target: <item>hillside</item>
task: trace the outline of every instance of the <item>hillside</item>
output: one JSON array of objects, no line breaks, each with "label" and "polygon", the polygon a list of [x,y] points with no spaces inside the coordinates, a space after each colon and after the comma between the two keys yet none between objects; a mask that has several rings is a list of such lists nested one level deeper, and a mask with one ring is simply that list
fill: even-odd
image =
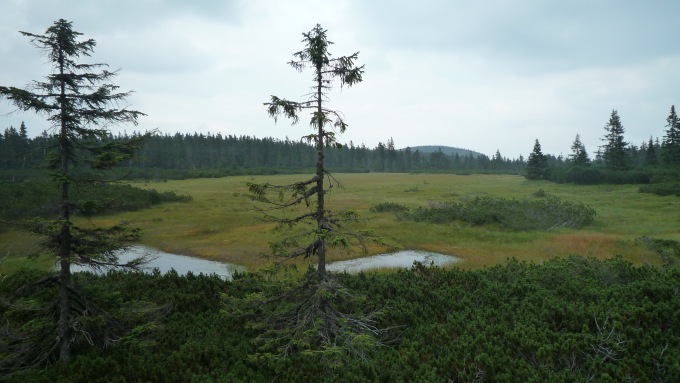
[{"label": "hillside", "polygon": [[[476,158],[484,154],[477,152],[471,150],[453,147],[445,146],[428,145],[426,146],[413,146],[409,148],[413,151],[417,150],[423,153],[431,153],[441,150],[444,154],[449,155],[453,155],[457,154],[462,157],[470,154]],[[399,150],[404,150],[403,148]]]}]

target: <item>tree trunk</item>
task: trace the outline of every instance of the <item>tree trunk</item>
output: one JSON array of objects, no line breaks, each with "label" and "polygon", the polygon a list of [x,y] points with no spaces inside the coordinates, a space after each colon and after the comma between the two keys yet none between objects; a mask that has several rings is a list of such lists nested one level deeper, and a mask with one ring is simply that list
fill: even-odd
[{"label": "tree trunk", "polygon": [[62,223],[60,232],[58,257],[60,262],[60,312],[58,324],[58,330],[60,346],[60,360],[66,361],[70,360],[71,356],[70,345],[72,336],[71,315],[71,305],[69,291],[69,287],[71,276],[70,264],[71,246],[70,219],[69,192],[69,183],[67,178],[69,173],[69,148],[66,113],[67,109],[65,91],[65,84],[63,76],[64,72],[64,61],[63,52],[61,49],[59,53],[59,58],[61,90],[60,100],[61,118],[61,126],[59,140],[59,150],[61,158],[61,174],[63,178],[61,182],[60,219]]},{"label": "tree trunk", "polygon": [[70,360],[71,356],[70,344],[72,336],[71,315],[71,306],[69,288],[71,274],[70,263],[68,256],[70,244],[70,227],[66,223],[62,225],[60,236],[62,241],[59,252],[60,266],[60,312],[58,324],[59,343],[60,341],[59,350],[60,360],[65,361]]},{"label": "tree trunk", "polygon": [[[324,186],[324,126],[325,118],[323,117],[322,102],[322,68],[320,63],[316,68],[317,74],[317,93],[316,97],[317,105],[317,123],[318,127],[317,146],[317,162],[316,166],[317,186],[317,210],[316,215],[318,232],[320,233],[325,229],[326,225]],[[325,277],[326,269],[326,247],[325,249],[326,240],[322,238],[317,254],[318,256],[318,264],[317,268],[319,275],[320,281]]]},{"label": "tree trunk", "polygon": [[[60,233],[58,258],[60,263],[60,312],[58,324],[58,329],[60,345],[60,360],[67,361],[71,358],[70,345],[72,336],[71,315],[71,305],[69,289],[71,274],[70,266],[71,244],[69,201],[69,185],[67,181],[62,181],[61,210],[61,218],[62,223]],[[68,173],[68,160],[65,154],[62,159],[62,169],[65,177]],[[61,140],[67,140],[66,135],[64,134]],[[63,141],[61,145],[66,144]]]}]

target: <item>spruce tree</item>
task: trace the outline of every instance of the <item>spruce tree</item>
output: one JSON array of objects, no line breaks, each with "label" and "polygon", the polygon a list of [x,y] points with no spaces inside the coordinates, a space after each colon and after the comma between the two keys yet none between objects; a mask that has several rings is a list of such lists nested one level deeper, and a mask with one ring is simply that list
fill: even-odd
[{"label": "spruce tree", "polygon": [[[290,184],[280,185],[248,183],[250,194],[267,221],[275,223],[287,233],[285,238],[270,245],[273,256],[282,262],[301,257],[316,257],[316,269],[308,272],[304,280],[289,291],[279,292],[264,303],[272,305],[272,312],[262,321],[252,326],[264,331],[257,339],[261,352],[255,357],[275,360],[298,353],[320,358],[326,368],[335,369],[353,357],[366,358],[367,352],[375,348],[379,342],[376,336],[382,333],[373,318],[374,312],[364,313],[360,305],[361,300],[339,284],[337,278],[325,269],[329,249],[349,249],[355,244],[365,251],[364,241],[368,238],[377,239],[369,232],[352,230],[349,224],[358,222],[356,212],[332,210],[327,205],[327,196],[332,188],[340,184],[327,170],[325,164],[326,148],[340,146],[336,134],[344,132],[347,126],[341,113],[327,106],[333,81],[338,79],[341,85],[352,86],[362,81],[363,66],[354,65],[359,53],[346,56],[332,57],[328,49],[332,43],[327,38],[327,31],[317,24],[309,33],[303,33],[303,50],[293,54],[295,59],[289,63],[298,73],[308,68],[312,70],[312,87],[307,100],[293,101],[273,96],[265,105],[270,116],[276,120],[281,115],[297,123],[302,112],[309,112],[312,133],[304,137],[316,148],[316,172],[311,178]],[[292,209],[292,215],[286,213]]]},{"label": "spruce tree", "polygon": [[624,136],[625,131],[616,110],[612,110],[610,118],[605,128],[607,133],[603,139],[606,143],[603,146],[602,156],[606,167],[612,170],[627,170],[630,166],[631,160],[627,153],[627,149],[628,143],[624,141]]},{"label": "spruce tree", "polygon": [[101,171],[131,159],[141,143],[140,138],[125,142],[108,140],[110,135],[109,126],[116,123],[131,123],[136,125],[141,112],[118,107],[131,92],[118,92],[118,86],[108,82],[117,75],[115,71],[109,71],[106,64],[89,64],[80,62],[81,58],[91,56],[96,45],[93,39],[78,40],[82,34],[73,30],[71,22],[60,19],[47,29],[44,34],[20,33],[30,38],[35,47],[44,52],[52,68],[43,81],[34,81],[24,89],[0,86],[0,97],[6,98],[23,111],[31,111],[44,116],[51,123],[57,138],[57,144],[48,156],[51,177],[58,186],[60,198],[59,216],[54,220],[34,219],[24,223],[30,231],[46,237],[43,250],[56,256],[59,267],[58,275],[42,280],[40,284],[57,284],[59,289],[57,321],[53,328],[54,334],[37,340],[38,344],[22,349],[15,355],[18,364],[21,357],[32,359],[29,363],[38,364],[51,360],[55,351],[59,359],[66,361],[71,359],[73,345],[79,343],[107,342],[111,339],[98,339],[87,325],[95,322],[85,317],[97,314],[97,309],[72,281],[71,264],[88,265],[96,268],[117,266],[135,268],[141,265],[141,258],[120,266],[114,252],[139,237],[139,230],[122,225],[105,228],[76,227],[71,216],[80,206],[72,198],[72,188],[103,180]]},{"label": "spruce tree", "polygon": [[2,152],[0,152],[0,164],[4,168],[16,168],[17,160],[19,156],[19,148],[20,136],[17,130],[12,126],[8,127],[10,128],[5,128],[2,137],[2,147],[1,145]]},{"label": "spruce tree", "polygon": [[497,170],[501,169],[505,161],[501,154],[499,149],[497,149],[491,160],[491,165],[492,169]]},{"label": "spruce tree", "polygon": [[649,142],[648,142],[645,155],[644,164],[644,165],[649,166],[655,166],[659,164],[656,148],[655,144],[651,136],[650,137]]},{"label": "spruce tree", "polygon": [[529,155],[525,172],[525,178],[529,180],[539,180],[545,178],[546,173],[548,166],[547,157],[542,153],[541,146],[538,139],[536,139],[535,144],[532,151]]},{"label": "spruce tree", "polygon": [[675,111],[674,104],[671,107],[670,113],[666,120],[667,122],[666,127],[668,128],[662,142],[662,155],[664,164],[671,165],[680,165],[680,122]]},{"label": "spruce tree", "polygon": [[590,165],[590,160],[585,147],[580,139],[580,135],[578,133],[571,147],[573,153],[568,156],[572,166],[577,167],[585,167]]},{"label": "spruce tree", "polygon": [[[274,253],[286,260],[300,256],[315,256],[317,260],[317,272],[322,280],[326,271],[326,255],[328,247],[341,244],[332,239],[343,227],[342,223],[353,215],[330,216],[331,212],[326,206],[326,197],[334,179],[330,176],[325,167],[325,148],[340,145],[335,134],[344,132],[347,126],[340,112],[330,109],[326,106],[329,92],[332,88],[332,80],[338,79],[341,85],[352,86],[362,81],[363,67],[354,65],[358,57],[358,52],[348,56],[332,58],[328,50],[332,42],[328,41],[326,31],[318,24],[312,31],[303,34],[304,49],[294,54],[295,60],[288,63],[299,72],[310,67],[313,71],[313,86],[308,99],[303,101],[292,101],[271,95],[271,101],[265,104],[270,116],[276,120],[282,115],[297,123],[301,112],[308,110],[311,116],[310,123],[313,133],[304,137],[316,147],[316,173],[309,179],[289,185],[276,186],[272,185],[249,184],[250,190],[257,199],[264,202],[273,202],[275,210],[303,204],[310,206],[312,210],[308,214],[290,219],[278,218],[268,215],[275,222],[282,224],[296,224],[300,222],[313,221],[312,239],[310,245],[289,247],[290,242],[274,247]],[[266,198],[266,191],[272,188],[290,192],[290,199],[276,202]]]}]

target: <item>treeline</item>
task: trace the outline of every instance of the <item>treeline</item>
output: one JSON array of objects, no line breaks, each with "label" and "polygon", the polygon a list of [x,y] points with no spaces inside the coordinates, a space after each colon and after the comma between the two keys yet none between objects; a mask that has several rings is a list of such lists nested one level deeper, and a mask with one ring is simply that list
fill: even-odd
[{"label": "treeline", "polygon": [[595,153],[595,158],[591,159],[578,134],[571,146],[572,153],[565,158],[561,155],[557,157],[543,154],[539,142],[536,138],[533,150],[529,156],[525,172],[526,178],[534,180],[543,179],[561,183],[594,184],[602,183],[617,184],[669,183],[663,190],[677,190],[677,184],[680,179],[680,121],[673,106],[671,106],[670,113],[666,120],[666,129],[662,140],[652,138],[638,146],[625,141],[625,131],[617,110],[613,110],[605,127],[604,143]]},{"label": "treeline", "polygon": [[[298,141],[215,134],[187,134],[177,133],[173,135],[165,134],[156,134],[146,137],[144,147],[137,152],[139,159],[126,164],[129,177],[150,179],[161,178],[211,177],[244,174],[296,173],[315,169],[316,149],[305,141]],[[525,164],[524,160],[503,157],[498,150],[491,158],[482,154],[462,149],[450,152],[438,148],[433,151],[408,148],[397,150],[391,137],[386,143],[379,143],[375,148],[369,148],[362,144],[358,146],[351,142],[341,148],[325,148],[325,165],[332,172],[445,172],[522,174]],[[46,133],[34,138],[27,137],[23,122],[19,131],[13,127],[6,128],[0,138],[0,169],[7,179],[9,174],[16,178],[26,174],[27,170],[39,167],[44,164],[47,154],[55,144],[54,137]],[[109,140],[127,140],[140,134],[111,136]]]},{"label": "treeline", "polygon": [[[299,353],[274,365],[249,357],[258,350],[253,342],[258,333],[248,324],[255,319],[244,304],[246,296],[284,288],[284,284],[248,274],[227,282],[214,276],[144,274],[116,272],[103,276],[81,273],[74,276],[85,289],[98,292],[97,305],[112,314],[112,318],[128,325],[136,336],[121,336],[110,339],[118,346],[98,349],[83,344],[75,346],[72,362],[57,362],[49,368],[16,373],[0,363],[8,382],[272,382],[324,381],[329,382],[572,382],[591,381],[614,382],[680,382],[680,302],[677,295],[680,288],[680,274],[677,268],[636,267],[620,259],[602,261],[575,257],[547,261],[540,265],[510,261],[506,265],[471,271],[456,269],[446,270],[422,265],[397,273],[337,275],[353,296],[363,296],[367,307],[385,307],[385,313],[377,319],[384,328],[395,328],[385,340],[386,345],[367,358],[330,369],[317,359]],[[40,288],[28,293],[18,288],[45,275],[26,275],[31,271],[7,276],[0,285],[0,319],[6,329],[20,332],[31,326],[43,325],[37,312],[20,309],[51,301],[59,291],[55,288]],[[134,316],[136,311],[120,310],[120,302],[137,302],[141,306],[164,306],[172,309],[150,325]],[[0,336],[0,362],[6,360],[18,339]],[[672,257],[678,261],[678,243],[666,244],[646,239],[651,245],[664,247],[664,251],[675,250]]]},{"label": "treeline", "polygon": [[[663,138],[651,139],[637,146],[625,141],[623,125],[617,111],[612,111],[609,121],[605,126],[604,145],[600,146],[591,158],[579,135],[575,139],[567,156],[542,153],[538,138],[527,160],[521,155],[516,159],[505,157],[498,150],[491,157],[468,150],[432,147],[397,149],[392,138],[371,148],[351,142],[341,148],[330,147],[325,149],[325,165],[332,172],[382,172],[481,173],[522,174],[529,179],[542,179],[562,183],[593,184],[603,183],[624,184],[672,183],[680,177],[680,125],[672,105]],[[316,149],[305,141],[283,140],[272,138],[197,133],[189,134],[177,133],[173,135],[155,134],[146,137],[144,147],[138,151],[138,160],[129,162],[117,175],[121,177],[144,179],[174,179],[227,176],[233,175],[313,172],[316,159]],[[19,130],[11,126],[0,135],[0,179],[33,178],[36,173],[32,171],[42,166],[55,142],[55,138],[45,132],[34,138],[28,138],[26,126],[22,122]],[[125,141],[142,134],[109,136],[108,141]]]}]

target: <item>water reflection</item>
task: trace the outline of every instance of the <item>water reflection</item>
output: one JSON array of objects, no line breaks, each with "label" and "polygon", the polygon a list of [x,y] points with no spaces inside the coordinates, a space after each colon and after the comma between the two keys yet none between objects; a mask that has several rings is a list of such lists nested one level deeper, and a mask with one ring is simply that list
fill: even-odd
[{"label": "water reflection", "polygon": [[[149,272],[156,268],[163,274],[173,269],[180,275],[184,275],[191,271],[194,274],[202,273],[207,275],[216,274],[226,279],[231,279],[234,273],[239,272],[243,272],[247,269],[243,266],[233,264],[214,261],[169,253],[143,246],[133,246],[124,251],[117,253],[120,263],[124,263],[141,256],[148,255],[151,261],[146,264],[142,271]],[[88,267],[73,265],[71,271],[93,271]]]},{"label": "water reflection", "polygon": [[[199,258],[168,253],[144,246],[132,246],[125,251],[118,252],[119,262],[124,263],[140,256],[147,255],[151,259],[142,270],[149,273],[156,268],[163,274],[173,269],[180,275],[184,275],[190,272],[194,274],[202,273],[207,275],[216,274],[226,279],[231,279],[234,273],[247,271],[244,266],[233,264],[207,260]],[[405,250],[397,252],[329,263],[327,267],[327,271],[357,273],[368,270],[386,268],[410,268],[414,262],[420,262],[427,266],[431,264],[442,266],[452,263],[462,262],[461,258],[442,254],[422,251]],[[72,272],[85,271],[94,271],[88,267],[73,265]]]},{"label": "water reflection", "polygon": [[441,266],[452,263],[461,262],[462,258],[436,253],[421,251],[406,250],[393,253],[379,255],[329,263],[326,270],[340,272],[356,273],[373,269],[388,268],[410,268],[414,262],[420,262],[427,266],[433,264],[436,266]]}]

